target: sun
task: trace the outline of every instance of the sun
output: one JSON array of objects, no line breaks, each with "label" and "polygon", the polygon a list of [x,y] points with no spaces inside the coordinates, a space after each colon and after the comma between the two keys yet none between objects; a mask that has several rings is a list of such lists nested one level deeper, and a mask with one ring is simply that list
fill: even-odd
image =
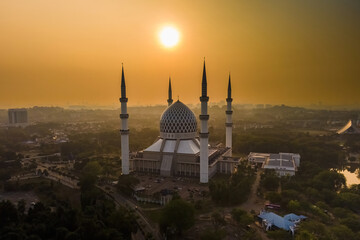
[{"label": "sun", "polygon": [[159,37],[162,44],[163,45],[168,48],[171,48],[177,45],[179,41],[180,35],[177,29],[173,27],[169,26],[163,28],[162,29],[159,34]]}]

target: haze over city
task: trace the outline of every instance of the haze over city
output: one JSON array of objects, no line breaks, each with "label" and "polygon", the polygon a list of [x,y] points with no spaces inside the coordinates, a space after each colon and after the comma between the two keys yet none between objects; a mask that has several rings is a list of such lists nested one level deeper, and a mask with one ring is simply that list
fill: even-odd
[{"label": "haze over city", "polygon": [[[286,1],[228,1],[224,2],[204,1],[107,1],[82,0],[59,2],[43,0],[2,0],[0,4],[0,107],[21,107],[58,105],[62,106],[79,104],[119,106],[121,63],[124,63],[129,105],[147,105],[166,104],[168,77],[172,78],[174,99],[178,96],[185,103],[199,103],[203,58],[206,58],[210,103],[225,100],[228,75],[231,72],[234,103],[261,103],[295,105],[323,104],[328,105],[359,105],[360,73],[360,1]],[[177,31],[179,41],[170,47],[163,43],[159,36],[162,28],[169,26]]]},{"label": "haze over city", "polygon": [[175,240],[188,239],[211,240],[360,240],[360,0],[274,0],[228,0],[224,1],[204,0],[101,0],[52,1],[48,0],[0,0],[0,240],[41,240]]}]

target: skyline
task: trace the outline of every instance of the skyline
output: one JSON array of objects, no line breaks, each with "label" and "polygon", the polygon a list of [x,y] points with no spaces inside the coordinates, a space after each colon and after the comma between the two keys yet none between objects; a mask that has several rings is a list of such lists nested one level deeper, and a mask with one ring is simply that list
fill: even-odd
[{"label": "skyline", "polygon": [[[229,1],[224,4],[206,1],[191,2],[187,1],[138,1],[126,2],[104,1],[100,2],[81,0],[58,4],[43,0],[27,1],[23,0],[15,1],[5,0],[0,3],[0,48],[2,55],[0,62],[0,108],[9,107],[89,105],[102,105],[119,106],[121,63],[124,63],[129,106],[166,104],[168,78],[171,76],[174,100],[179,95],[181,101],[187,104],[199,104],[203,58],[206,57],[209,103],[225,101],[228,76],[231,72],[234,103],[271,104],[297,105],[302,106],[321,103],[325,105],[360,105],[359,89],[360,61],[360,3],[356,1],[344,1],[290,2],[286,1],[266,2]],[[180,34],[179,44],[170,50],[160,45],[158,37],[159,30],[168,24],[177,28]]]}]

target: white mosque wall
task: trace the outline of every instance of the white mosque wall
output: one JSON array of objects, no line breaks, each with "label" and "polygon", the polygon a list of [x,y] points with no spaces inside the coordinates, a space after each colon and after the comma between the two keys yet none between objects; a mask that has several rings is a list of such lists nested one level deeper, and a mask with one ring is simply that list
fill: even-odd
[{"label": "white mosque wall", "polygon": [[163,152],[168,153],[174,153],[176,144],[176,140],[166,140],[165,145],[163,151]]},{"label": "white mosque wall", "polygon": [[164,139],[158,139],[157,141],[143,151],[156,152],[160,152],[161,147],[163,140]]},{"label": "white mosque wall", "polygon": [[177,153],[188,154],[196,154],[200,152],[200,150],[198,146],[192,141],[194,140],[181,140],[178,147]]}]

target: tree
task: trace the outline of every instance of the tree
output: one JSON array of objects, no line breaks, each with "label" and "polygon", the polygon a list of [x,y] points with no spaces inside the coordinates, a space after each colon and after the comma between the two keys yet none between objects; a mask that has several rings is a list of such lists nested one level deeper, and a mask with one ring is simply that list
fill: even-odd
[{"label": "tree", "polygon": [[81,190],[88,190],[94,187],[95,184],[98,176],[101,172],[102,171],[102,167],[100,165],[97,161],[91,161],[86,164],[82,171],[82,175],[80,179],[79,184],[81,188]]},{"label": "tree", "polygon": [[19,214],[19,215],[23,216],[25,213],[26,207],[26,203],[24,199],[20,199],[22,200],[18,201],[17,206],[17,210]]},{"label": "tree", "polygon": [[265,198],[271,202],[272,203],[280,203],[281,201],[281,195],[279,193],[272,191],[270,191],[266,193]]},{"label": "tree", "polygon": [[357,232],[360,231],[360,221],[358,216],[356,215],[352,215],[351,217],[347,217],[347,218],[341,220],[340,223],[346,226],[352,230],[353,232]]},{"label": "tree", "polygon": [[90,206],[95,204],[97,199],[101,196],[101,191],[95,187],[96,182],[99,174],[101,173],[102,169],[100,165],[97,161],[92,161],[87,163],[83,169],[82,175],[79,182],[80,187],[81,191],[81,204],[83,209],[87,208],[86,207],[86,206]]},{"label": "tree", "polygon": [[351,230],[351,229],[344,225],[340,224],[339,225],[335,225],[331,227],[331,232],[335,239],[340,239],[338,240],[347,239],[355,239],[355,235]]},{"label": "tree", "polygon": [[284,230],[280,229],[272,231],[270,231],[267,233],[269,237],[269,238],[277,240],[290,240],[292,239],[292,235],[288,232]]},{"label": "tree", "polygon": [[296,234],[296,238],[294,239],[299,240],[314,240],[316,239],[314,235],[305,230],[301,230],[303,231],[300,231]]},{"label": "tree", "polygon": [[330,234],[328,230],[327,226],[319,222],[311,220],[307,221],[303,221],[300,225],[299,232],[306,231],[312,235],[315,239],[324,240],[331,239]]},{"label": "tree", "polygon": [[138,184],[139,184],[140,180],[134,177],[135,176],[127,175],[121,175],[118,180],[117,189],[122,193],[128,196],[131,196],[131,194],[133,191],[133,189],[132,188]]},{"label": "tree", "polygon": [[354,211],[359,211],[360,207],[360,195],[358,194],[353,193],[349,192],[340,192],[337,196],[337,197],[334,201],[335,204],[340,207],[346,207]]},{"label": "tree", "polygon": [[0,226],[4,226],[9,225],[12,223],[16,223],[18,220],[18,215],[17,210],[13,204],[9,201],[8,200],[6,201],[1,201],[0,204]]},{"label": "tree", "polygon": [[300,205],[299,201],[295,200],[290,200],[288,204],[287,203],[287,208],[291,211],[296,211],[300,210]]},{"label": "tree", "polygon": [[229,179],[211,180],[209,184],[210,195],[213,201],[217,203],[217,204],[226,205],[238,204],[244,202],[247,198],[251,190],[251,186],[254,180],[254,172],[251,167],[245,164],[246,163],[241,163],[238,167],[237,172],[231,175]]},{"label": "tree", "polygon": [[330,170],[324,170],[315,176],[313,183],[313,184],[316,188],[320,190],[324,188],[330,190],[332,190],[339,191],[342,187],[346,186],[346,180],[343,174],[339,173],[334,170],[328,171]]},{"label": "tree", "polygon": [[121,207],[111,213],[107,220],[110,226],[117,230],[122,234],[125,239],[131,239],[131,232],[136,233],[137,229],[136,217],[133,212],[130,211],[124,208]]},{"label": "tree", "polygon": [[260,186],[266,190],[271,191],[275,191],[277,190],[279,186],[280,180],[275,171],[273,170],[265,170],[265,172],[261,175]]},{"label": "tree", "polygon": [[243,226],[245,226],[250,224],[254,221],[252,217],[245,211],[239,208],[234,208],[231,213],[233,219],[239,224]]},{"label": "tree", "polygon": [[177,199],[171,201],[166,205],[162,211],[160,218],[160,227],[163,232],[171,235],[172,233],[178,235],[182,235],[182,231],[189,229],[194,224],[195,220],[195,212],[193,206],[185,201],[181,199]]}]

